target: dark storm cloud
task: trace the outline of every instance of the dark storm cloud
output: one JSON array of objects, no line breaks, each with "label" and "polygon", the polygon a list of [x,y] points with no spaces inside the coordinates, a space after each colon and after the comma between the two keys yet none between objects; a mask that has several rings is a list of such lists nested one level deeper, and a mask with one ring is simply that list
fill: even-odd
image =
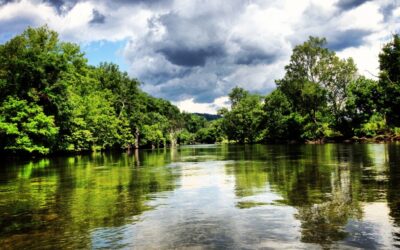
[{"label": "dark storm cloud", "polygon": [[338,7],[343,10],[347,10],[355,8],[367,2],[372,0],[341,0],[337,3],[337,7]]},{"label": "dark storm cloud", "polygon": [[352,29],[344,31],[339,31],[334,34],[334,37],[331,37],[328,41],[328,45],[327,43],[328,48],[336,51],[340,51],[347,48],[352,47],[358,47],[364,43],[364,38],[372,33],[372,31],[360,29]]},{"label": "dark storm cloud", "polygon": [[206,47],[200,48],[164,48],[159,50],[166,58],[170,62],[175,65],[191,67],[196,66],[204,66],[206,62],[207,58],[217,57],[222,56],[225,54],[224,48],[221,46],[215,45],[211,45]]},{"label": "dark storm cloud", "polygon": [[[142,4],[151,6],[152,5],[162,5],[173,2],[170,0],[115,0],[111,2],[113,2],[121,4]],[[103,0],[105,1],[107,0]]]},{"label": "dark storm cloud", "polygon": [[171,100],[176,101],[182,100],[190,98],[194,98],[194,101],[203,103],[206,102],[211,102],[216,98],[224,94],[224,93],[228,88],[217,89],[217,83],[221,81],[220,78],[226,75],[230,72],[226,65],[220,65],[217,71],[214,66],[194,67],[180,67],[180,70],[172,74],[165,72],[156,72],[140,78],[144,83],[148,85],[150,91],[157,96]]},{"label": "dark storm cloud", "polygon": [[256,47],[243,47],[235,56],[235,63],[241,65],[246,65],[267,64],[271,64],[277,61],[280,55],[276,52],[268,52]]},{"label": "dark storm cloud", "polygon": [[16,2],[18,0],[0,0],[0,6],[4,5],[8,3]]},{"label": "dark storm cloud", "polygon": [[43,0],[43,2],[48,4],[54,7],[57,11],[57,12],[61,14],[62,13],[68,11],[74,7],[78,2],[80,0]]},{"label": "dark storm cloud", "polygon": [[158,20],[166,29],[166,34],[164,40],[160,46],[161,48],[165,46],[168,47],[180,46],[197,48],[195,47],[204,48],[210,46],[214,47],[225,39],[224,35],[227,31],[220,27],[220,23],[221,21],[217,15],[213,13],[207,13],[192,17],[187,17],[170,11],[170,13],[160,16]]},{"label": "dark storm cloud", "polygon": [[161,71],[154,72],[150,74],[144,75],[141,77],[141,81],[145,82],[146,83],[152,83],[152,85],[158,85],[163,84],[169,80],[172,79],[182,79],[190,75],[192,72],[190,68],[180,68],[179,70],[175,71]]},{"label": "dark storm cloud", "polygon": [[[53,6],[58,9],[59,9],[67,2],[71,2],[67,0],[44,0],[43,2],[47,3]],[[75,2],[74,0],[73,2]]]},{"label": "dark storm cloud", "polygon": [[[347,48],[354,47],[359,47],[365,43],[365,38],[374,32],[373,27],[371,29],[365,28],[352,28],[345,30],[341,30],[346,26],[338,25],[338,21],[340,21],[340,15],[345,14],[347,10],[334,11],[329,16],[322,8],[311,5],[305,10],[305,18],[302,22],[298,24],[299,31],[289,38],[293,45],[300,44],[309,38],[309,36],[322,37],[327,38],[327,47],[332,50],[337,51],[341,51]],[[351,9],[357,7],[368,1],[341,1],[337,4],[344,8]]]},{"label": "dark storm cloud", "polygon": [[[138,5],[150,8],[160,7],[164,7],[167,6],[171,4],[172,0],[114,0],[110,1],[106,0],[101,0],[97,2],[102,2],[113,8],[118,8],[118,7]],[[62,13],[71,9],[81,0],[42,0],[41,1],[46,3],[52,6],[56,9],[58,13]],[[0,4],[1,6],[2,1],[6,3],[7,2],[14,2],[19,0],[0,0]],[[88,1],[90,0],[82,0],[80,1],[83,2]]]},{"label": "dark storm cloud", "polygon": [[219,15],[212,11],[203,11],[205,6],[201,5],[193,16],[183,15],[177,12],[170,12],[160,16],[156,19],[149,21],[149,28],[154,29],[162,25],[164,32],[162,39],[154,39],[150,34],[150,37],[146,37],[139,47],[145,47],[150,49],[144,55],[150,55],[156,60],[161,63],[154,71],[154,66],[150,65],[148,70],[141,72],[140,77],[150,88],[154,87],[150,92],[158,96],[176,101],[189,98],[193,98],[197,101],[202,102],[209,102],[220,96],[224,93],[216,89],[216,83],[232,71],[231,55],[227,50],[226,38],[228,31],[220,23],[232,18]]},{"label": "dark storm cloud", "polygon": [[92,24],[101,24],[105,23],[105,19],[106,19],[105,15],[101,14],[98,10],[93,9],[93,17],[90,22]]},{"label": "dark storm cloud", "polygon": [[[384,18],[385,23],[393,17],[393,10],[400,6],[400,0],[393,0],[389,2],[380,6],[380,11],[382,14]],[[398,16],[397,18],[399,18]]]},{"label": "dark storm cloud", "polygon": [[102,2],[113,8],[116,8],[126,6],[139,6],[150,9],[157,9],[164,8],[168,6],[170,6],[173,1],[174,0],[99,0]]},{"label": "dark storm cloud", "polygon": [[[149,27],[154,30],[162,26],[163,34],[162,39],[153,39],[152,33],[142,41],[132,52],[140,48],[145,48],[146,52],[140,52],[133,56],[139,59],[149,55],[156,61],[160,62],[159,55],[165,61],[158,66],[149,65],[147,69],[140,71],[139,78],[143,80],[151,93],[157,96],[176,101],[192,98],[194,102],[204,103],[211,102],[216,98],[227,94],[232,87],[243,82],[243,77],[249,69],[245,69],[238,78],[232,76],[237,70],[246,65],[250,68],[275,63],[281,56],[283,52],[278,49],[268,49],[270,42],[266,44],[257,39],[246,37],[242,39],[239,35],[230,36],[232,23],[236,22],[238,17],[246,5],[241,2],[235,4],[227,4],[214,6],[198,5],[195,12],[191,15],[176,11],[171,11],[149,21]],[[253,88],[250,84],[247,88]],[[159,34],[155,30],[154,34]],[[273,84],[273,80],[269,81]]]},{"label": "dark storm cloud", "polygon": [[220,96],[225,94],[225,93],[215,88],[215,81],[217,80],[215,75],[210,75],[207,77],[201,77],[196,79],[191,77],[188,78],[178,79],[169,83],[170,84],[161,85],[159,91],[158,95],[161,97],[176,101],[181,100],[192,98],[194,99],[194,102],[203,103],[207,103],[211,102],[216,98]]}]

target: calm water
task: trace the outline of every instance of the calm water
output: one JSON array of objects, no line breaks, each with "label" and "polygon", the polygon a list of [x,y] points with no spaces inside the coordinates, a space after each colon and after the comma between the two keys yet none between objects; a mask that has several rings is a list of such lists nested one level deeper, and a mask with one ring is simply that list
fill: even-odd
[{"label": "calm water", "polygon": [[400,247],[400,144],[383,144],[349,145],[327,145],[271,146],[256,145],[252,146],[208,145],[185,147],[169,150],[142,151],[131,154],[103,154],[45,159],[29,162],[1,162],[0,169],[0,249],[104,249],[135,248],[139,249],[202,248],[252,249],[257,248],[357,248],[386,249]]}]

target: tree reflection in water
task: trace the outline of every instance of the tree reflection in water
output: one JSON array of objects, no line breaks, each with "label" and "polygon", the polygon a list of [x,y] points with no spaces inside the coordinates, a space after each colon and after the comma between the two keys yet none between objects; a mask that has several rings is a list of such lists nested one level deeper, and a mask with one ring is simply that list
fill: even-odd
[{"label": "tree reflection in water", "polygon": [[360,206],[344,195],[340,192],[335,192],[333,195],[331,200],[326,202],[309,206],[299,208],[296,218],[302,221],[301,227],[302,229],[302,234],[301,241],[309,243],[318,243],[322,245],[330,244],[336,241],[343,240],[348,234],[344,229],[344,227],[350,218],[361,219],[362,215],[362,211]]},{"label": "tree reflection in water", "polygon": [[[6,167],[0,167],[0,248],[44,248],[49,247],[90,248],[94,246],[123,247],[114,241],[113,235],[119,234],[128,245],[177,247],[208,246],[238,248],[255,248],[273,245],[291,247],[299,245],[303,247],[318,245],[325,248],[346,246],[384,248],[399,246],[400,238],[400,146],[396,144],[374,145],[351,145],[329,144],[325,145],[306,145],[274,146],[253,145],[239,146],[233,145],[184,147],[170,150],[134,151],[130,154],[98,154],[69,157],[58,157],[23,163],[5,163]],[[127,225],[135,234],[124,234]],[[376,208],[388,209],[381,212],[386,214],[381,216]],[[103,241],[106,236],[111,237],[109,242]],[[157,242],[151,245],[152,240]]]},{"label": "tree reflection in water", "polygon": [[[298,210],[295,216],[301,223],[301,241],[307,243],[317,243],[324,247],[328,247],[336,242],[342,241],[352,236],[346,227],[349,222],[363,220],[363,202],[382,202],[387,194],[392,217],[399,224],[400,170],[398,163],[399,147],[394,145],[348,145],[333,144],[321,146],[315,145],[291,146],[257,146],[250,152],[243,150],[238,155],[235,163],[227,166],[227,173],[235,175],[235,184],[236,195],[241,201],[237,203],[239,208],[250,208],[267,204],[257,201],[257,195],[270,189],[283,197],[276,202],[294,207]],[[395,240],[399,240],[399,234],[394,233]],[[249,204],[245,202],[250,199]],[[246,201],[242,200],[247,197]]]}]

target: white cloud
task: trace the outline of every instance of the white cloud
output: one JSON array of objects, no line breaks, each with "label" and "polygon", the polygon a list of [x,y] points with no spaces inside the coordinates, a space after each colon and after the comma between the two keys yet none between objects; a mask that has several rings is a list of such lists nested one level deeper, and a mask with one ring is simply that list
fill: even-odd
[{"label": "white cloud", "polygon": [[[151,94],[171,100],[184,110],[215,113],[216,107],[222,106],[217,103],[235,86],[241,86],[251,91],[265,94],[275,87],[274,80],[284,76],[284,65],[288,63],[292,49],[296,44],[301,43],[310,35],[327,37],[330,47],[337,50],[339,57],[353,57],[361,73],[369,77],[378,73],[378,55],[382,45],[390,39],[391,34],[400,31],[400,8],[398,0],[384,0],[357,2],[336,0],[328,1],[311,0],[289,1],[252,0],[248,1],[235,0],[229,1],[215,0],[211,1],[197,0],[139,1],[135,3],[127,1],[67,1],[61,6],[53,6],[51,1],[31,0],[23,0],[0,5],[0,38],[12,33],[19,33],[28,25],[37,26],[45,24],[59,32],[62,39],[88,45],[94,41],[128,41],[122,53],[128,63],[129,73],[144,82],[143,88]],[[101,14],[104,21],[100,23],[91,23],[95,12]]]},{"label": "white cloud", "polygon": [[[60,13],[50,3],[21,0],[23,1],[8,3],[0,8],[0,22],[10,21],[16,23],[23,18],[25,25],[38,26],[46,24],[51,28],[59,32],[62,39],[77,42],[89,42],[103,40],[113,41],[122,40],[127,38],[134,39],[138,39],[149,31],[148,22],[155,14],[153,11],[136,6],[131,6],[127,8],[123,5],[112,9],[102,2],[92,1],[86,1],[78,2],[71,8],[67,11]],[[104,13],[106,21],[103,25],[93,25],[89,22],[92,20],[94,10]],[[14,30],[15,34],[23,30]],[[13,30],[13,27],[8,28]]]},{"label": "white cloud", "polygon": [[383,14],[379,11],[380,6],[374,2],[366,2],[366,3],[357,8],[344,13],[340,18],[338,22],[339,27],[344,30],[353,29],[361,29],[374,30],[374,31],[382,29]]},{"label": "white cloud", "polygon": [[226,96],[216,98],[212,103],[195,103],[192,98],[181,101],[175,102],[173,103],[182,111],[183,111],[195,113],[203,113],[216,114],[218,110],[225,107],[225,108],[229,107],[229,98]]}]

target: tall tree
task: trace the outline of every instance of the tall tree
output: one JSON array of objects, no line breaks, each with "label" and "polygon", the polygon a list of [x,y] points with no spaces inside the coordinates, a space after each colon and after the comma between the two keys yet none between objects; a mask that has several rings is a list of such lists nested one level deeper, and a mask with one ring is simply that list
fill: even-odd
[{"label": "tall tree", "polygon": [[49,30],[47,26],[37,28],[29,28],[19,35],[2,45],[0,45],[0,102],[4,100],[8,96],[12,96],[39,104],[42,107],[45,114],[54,116],[56,125],[59,129],[58,137],[60,142],[64,141],[66,135],[71,134],[69,121],[71,114],[71,108],[68,101],[68,88],[71,83],[70,80],[71,73],[76,74],[81,66],[85,66],[87,62],[80,50],[78,46],[68,43],[63,43],[58,40],[58,35],[56,32]]},{"label": "tall tree", "polygon": [[328,106],[333,118],[333,124],[335,128],[340,130],[345,122],[345,105],[348,97],[347,94],[347,89],[349,85],[357,79],[357,69],[352,58],[344,59],[340,59],[335,55],[331,55],[330,60],[325,61],[324,63],[320,65],[322,74],[321,79],[321,85],[325,88],[327,96]]},{"label": "tall tree", "polygon": [[229,94],[229,98],[231,103],[232,108],[236,106],[241,100],[247,97],[248,97],[249,94],[248,91],[247,91],[242,88],[236,86],[236,87],[233,88]]},{"label": "tall tree", "polygon": [[349,84],[356,79],[356,68],[352,59],[339,59],[334,52],[326,48],[326,41],[324,38],[310,37],[308,41],[294,48],[289,64],[285,68],[286,72],[284,78],[276,81],[278,88],[288,99],[293,107],[293,111],[297,112],[305,118],[306,133],[304,137],[311,137],[315,138],[323,136],[322,132],[324,124],[329,124],[336,129],[340,129],[344,118],[345,105],[347,97],[346,89]]},{"label": "tall tree", "polygon": [[261,103],[261,97],[257,95],[251,94],[245,90],[240,88],[234,88],[230,94],[231,106],[231,110],[224,109],[220,110],[220,114],[223,115],[223,122],[222,126],[226,134],[230,140],[234,140],[240,143],[251,143],[255,142],[260,133],[260,127],[262,123],[263,111]]},{"label": "tall tree", "polygon": [[390,126],[400,126],[400,36],[397,34],[393,35],[393,40],[388,43],[383,47],[382,51],[379,55],[380,71],[379,78],[379,82],[383,92],[383,104],[382,109],[385,114],[387,123]]}]

